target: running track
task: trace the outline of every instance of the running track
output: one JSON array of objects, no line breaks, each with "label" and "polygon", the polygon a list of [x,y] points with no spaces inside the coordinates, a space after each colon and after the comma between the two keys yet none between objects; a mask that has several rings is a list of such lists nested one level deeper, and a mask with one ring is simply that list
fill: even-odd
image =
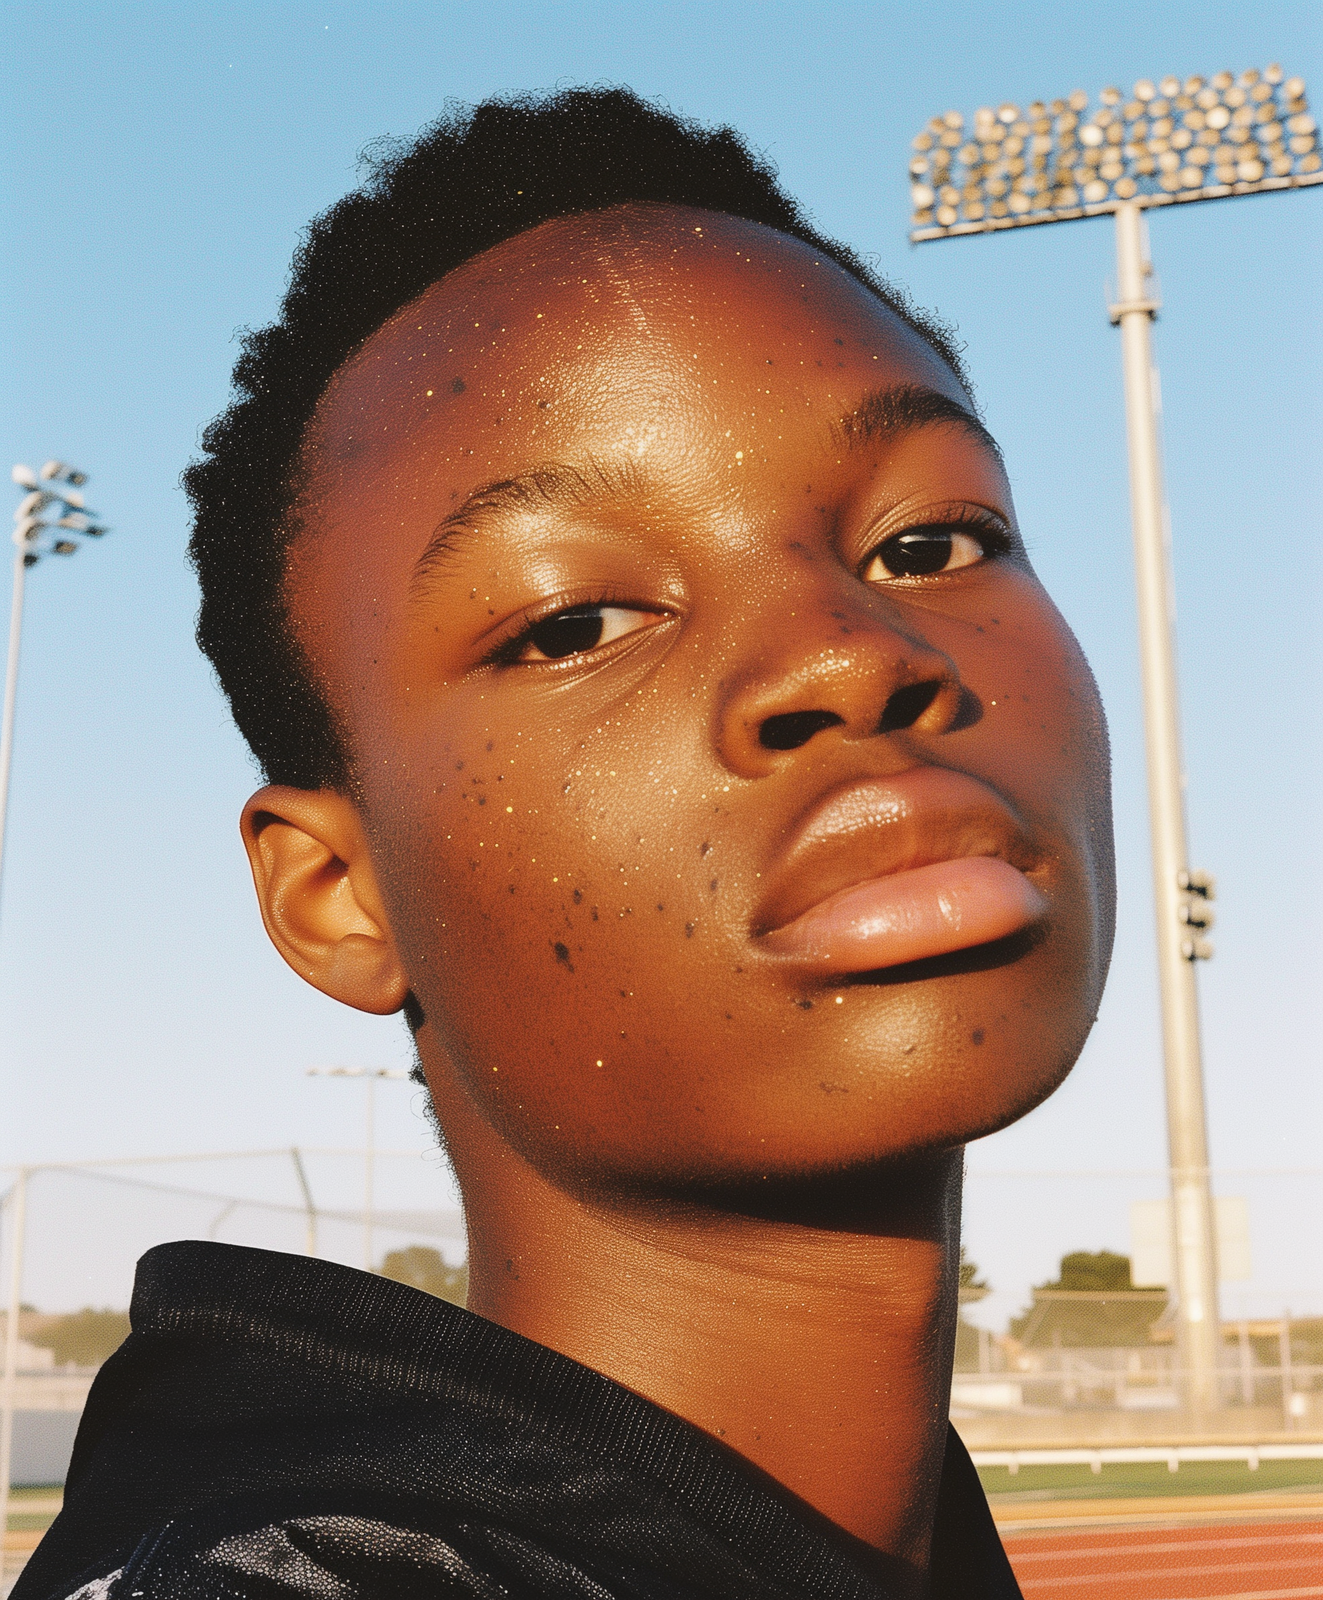
[{"label": "running track", "polygon": [[1323,1600],[1323,1519],[1302,1521],[1234,1522],[1160,1528],[1063,1529],[1059,1532],[1019,1533],[1004,1527],[1003,1539],[1026,1600],[1315,1600]]}]

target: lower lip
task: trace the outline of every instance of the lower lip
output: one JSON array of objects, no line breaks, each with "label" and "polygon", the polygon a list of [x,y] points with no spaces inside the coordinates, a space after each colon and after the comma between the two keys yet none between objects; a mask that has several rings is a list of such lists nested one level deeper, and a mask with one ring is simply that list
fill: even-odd
[{"label": "lower lip", "polygon": [[824,970],[843,973],[871,971],[957,952],[1011,936],[1039,920],[1047,909],[1046,899],[1024,874],[999,858],[976,856],[932,864],[867,881],[839,891],[788,924],[765,935],[760,942],[769,952]]}]

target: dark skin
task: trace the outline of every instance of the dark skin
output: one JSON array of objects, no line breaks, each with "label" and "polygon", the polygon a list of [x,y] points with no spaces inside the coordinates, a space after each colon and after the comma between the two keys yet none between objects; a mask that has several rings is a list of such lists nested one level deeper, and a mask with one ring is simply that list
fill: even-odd
[{"label": "dark skin", "polygon": [[[1111,939],[1112,872],[1105,731],[1093,681],[1073,638],[1027,564],[1002,463],[976,425],[945,414],[906,422],[882,395],[925,393],[968,413],[969,397],[943,360],[866,289],[806,247],[752,224],[682,208],[632,207],[544,224],[452,272],[372,336],[332,381],[306,441],[304,492],[286,586],[291,622],[342,725],[355,776],[347,793],[266,787],[247,806],[243,825],[268,932],[294,969],[327,994],[372,1013],[419,1006],[418,1049],[466,1202],[472,1309],[605,1373],[705,1428],[877,1553],[904,1593],[921,1590],[942,1455],[955,1311],[963,1145],[1016,1119],[1054,1090],[1073,1064],[1097,1010]],[[1012,935],[872,969],[777,952],[775,928],[840,885],[946,856],[1009,862],[1036,909]],[[812,823],[823,807],[917,783],[908,822],[857,830],[818,853]],[[876,551],[916,527],[948,540],[953,559],[939,572],[893,574]]]}]

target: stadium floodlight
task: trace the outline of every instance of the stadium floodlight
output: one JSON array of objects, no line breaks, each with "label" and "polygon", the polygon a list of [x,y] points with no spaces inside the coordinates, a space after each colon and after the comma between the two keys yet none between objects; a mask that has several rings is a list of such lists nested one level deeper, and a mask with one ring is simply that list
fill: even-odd
[{"label": "stadium floodlight", "polygon": [[1310,187],[1323,182],[1317,123],[1308,108],[1304,81],[1272,65],[1263,70],[1136,82],[1129,97],[1116,88],[1103,89],[1093,110],[1083,90],[1050,102],[980,108],[969,123],[958,110],[936,117],[914,138],[909,166],[914,244],[1113,214],[1116,220],[1119,295],[1109,314],[1122,339],[1162,1013],[1176,1289],[1182,1354],[1194,1410],[1218,1406],[1220,1341],[1215,1243],[1194,963],[1211,956],[1214,880],[1188,866],[1168,546],[1150,324],[1159,310],[1143,215],[1157,208]]},{"label": "stadium floodlight", "polygon": [[1143,209],[1311,186],[1323,181],[1317,124],[1307,105],[1304,81],[1275,66],[1240,74],[1136,82],[1129,100],[1116,88],[1104,89],[1092,114],[1083,90],[1053,101],[978,109],[969,125],[958,110],[936,117],[915,137],[909,169],[913,207],[911,238],[913,242],[1110,214],[1131,203]]},{"label": "stadium floodlight", "polygon": [[81,490],[88,476],[59,460],[48,460],[37,473],[21,462],[11,469],[13,483],[25,493],[14,513],[14,563],[10,626],[2,721],[0,725],[0,878],[2,882],[23,611],[27,571],[49,553],[67,557],[81,548],[74,534],[99,538],[107,531],[86,508]]}]

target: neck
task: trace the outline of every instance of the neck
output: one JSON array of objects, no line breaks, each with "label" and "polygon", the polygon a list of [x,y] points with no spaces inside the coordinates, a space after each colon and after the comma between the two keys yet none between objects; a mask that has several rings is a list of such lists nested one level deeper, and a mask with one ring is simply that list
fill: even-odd
[{"label": "neck", "polygon": [[504,1144],[480,1152],[468,1138],[454,1141],[470,1236],[470,1309],[595,1369],[716,1436],[850,1534],[899,1559],[922,1583],[943,1457],[956,1309],[962,1151],[943,1152],[892,1176],[851,1183],[849,1195],[796,1197],[758,1215],[721,1205],[572,1197],[536,1174]]}]

